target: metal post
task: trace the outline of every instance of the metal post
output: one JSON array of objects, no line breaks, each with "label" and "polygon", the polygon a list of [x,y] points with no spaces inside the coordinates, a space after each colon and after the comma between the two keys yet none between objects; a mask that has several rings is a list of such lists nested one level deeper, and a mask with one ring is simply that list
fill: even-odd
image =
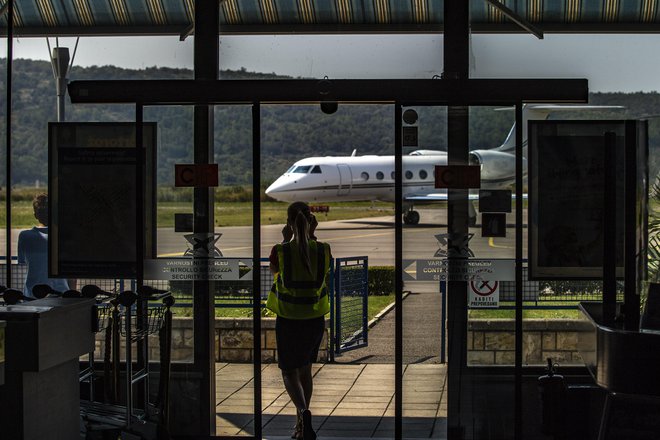
[{"label": "metal post", "polygon": [[261,248],[261,207],[260,203],[261,189],[261,136],[260,113],[260,104],[256,101],[252,106],[253,164],[252,162],[253,208],[253,268],[252,272],[253,278],[253,342],[254,410],[254,437],[258,440],[262,439],[262,413],[261,372]]},{"label": "metal post", "polygon": [[69,53],[69,49],[65,47],[56,47],[52,49],[51,57],[51,61],[54,77],[56,84],[57,106],[57,121],[61,122],[65,121],[65,100],[67,84],[67,76],[70,58]]},{"label": "metal post", "polygon": [[[144,152],[143,139],[144,115],[142,103],[136,103],[136,140],[135,144],[136,150],[135,160],[136,164],[136,216],[135,220],[136,234],[135,240],[136,246],[136,273],[135,278],[136,288],[135,292],[139,292],[144,285],[145,227],[145,166],[146,156]],[[148,371],[148,337],[146,336],[141,340],[137,341],[137,371]],[[148,324],[148,302],[138,299],[136,309],[136,317],[137,329],[144,330]],[[148,377],[143,380],[142,387],[138,394],[138,401],[147,415],[149,390]]]},{"label": "metal post", "polygon": [[[336,348],[335,339],[336,313],[335,315],[336,302],[336,298],[333,280],[334,280],[334,270],[331,276],[330,281],[332,285],[329,288],[330,314],[330,324],[329,347],[329,362],[335,362],[335,352]],[[332,262],[331,267],[332,269]]]},{"label": "metal post", "polygon": [[627,330],[635,331],[639,330],[640,312],[639,280],[638,276],[640,260],[639,262],[637,247],[638,243],[637,232],[639,227],[638,223],[641,206],[637,206],[637,188],[639,176],[637,174],[638,150],[637,121],[626,121],[625,126],[625,197],[624,201],[625,229],[624,247],[625,281],[624,294],[625,320],[624,324]]},{"label": "metal post", "polygon": [[335,350],[337,354],[341,349],[341,334],[342,322],[341,291],[342,293],[340,276],[341,271],[339,258],[335,262],[334,280],[335,292],[335,324],[337,330],[334,335],[335,339]]},{"label": "metal post", "polygon": [[446,281],[440,281],[441,303],[441,344],[440,359],[440,363],[446,363],[446,322],[447,318],[446,307],[447,303],[446,286]]},{"label": "metal post", "polygon": [[[463,265],[467,264],[466,252],[461,252],[467,244],[469,214],[468,209],[468,190],[458,189],[448,189],[448,280],[447,284],[448,294],[448,327],[449,341],[447,379],[448,406],[447,413],[447,435],[449,440],[464,438],[465,428],[461,419],[461,409],[462,379],[467,373],[467,355],[466,351],[467,337],[467,282],[452,280],[451,273],[459,273]],[[469,78],[469,2],[458,0],[447,0],[444,4],[444,81],[464,80]],[[450,101],[447,114],[448,165],[468,165],[469,107],[453,105]]]},{"label": "metal post", "polygon": [[[193,281],[194,349],[195,369],[201,374],[199,399],[200,429],[199,435],[214,435],[216,427],[215,404],[215,376],[214,333],[215,310],[214,285],[212,281]],[[219,2],[203,0],[195,0],[194,80],[216,80],[219,67],[218,59],[219,9]],[[214,113],[213,106],[198,105],[194,106],[194,164],[208,164],[213,162]],[[209,234],[214,232],[213,188],[194,188],[193,208],[194,212],[194,233]]]},{"label": "metal post", "polygon": [[364,344],[368,346],[368,297],[369,299],[368,292],[369,289],[368,284],[368,256],[365,256],[363,264],[363,272],[364,288],[362,293],[363,299],[362,322]]},{"label": "metal post", "polygon": [[523,337],[523,225],[523,120],[523,102],[517,102],[515,109],[516,139],[515,157],[516,177],[516,185],[515,189],[516,197],[515,207],[516,211],[516,222],[515,239],[516,255],[515,278],[516,282],[515,311],[515,359],[514,436],[515,440],[522,439],[522,376],[523,372],[522,363]]},{"label": "metal post", "polygon": [[604,136],[604,175],[603,198],[603,236],[604,240],[603,251],[603,317],[605,325],[610,326],[614,324],[616,312],[616,287],[617,253],[617,201],[616,166],[616,149],[617,137],[615,132],[607,132]]},{"label": "metal post", "polygon": [[403,271],[402,228],[403,203],[402,180],[403,169],[402,152],[402,105],[396,101],[395,106],[395,440],[402,439],[403,386],[403,306]]},{"label": "metal post", "polygon": [[6,177],[6,200],[5,204],[6,214],[6,262],[7,266],[6,275],[6,287],[11,288],[12,284],[12,250],[11,221],[12,217],[11,192],[11,137],[12,95],[13,48],[13,29],[14,7],[14,0],[8,0],[7,19],[7,59],[6,82],[6,121],[5,125],[6,135],[5,167]]}]

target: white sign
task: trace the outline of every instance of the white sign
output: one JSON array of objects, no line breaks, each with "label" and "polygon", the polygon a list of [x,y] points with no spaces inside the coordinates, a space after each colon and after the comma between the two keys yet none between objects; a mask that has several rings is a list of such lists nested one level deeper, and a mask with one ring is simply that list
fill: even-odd
[{"label": "white sign", "polygon": [[499,305],[499,281],[473,280],[469,282],[469,307],[474,308],[497,308]]},{"label": "white sign", "polygon": [[503,281],[515,281],[515,260],[511,259],[496,259],[490,260],[472,259],[456,261],[450,269],[448,259],[422,259],[418,260],[403,260],[404,281],[460,281],[481,280],[485,279]]},{"label": "white sign", "polygon": [[188,281],[209,280],[213,281],[244,280],[252,280],[251,270],[246,272],[241,278],[239,268],[239,262],[243,259],[235,258],[210,259],[169,258],[145,260],[144,265],[144,278],[151,280]]}]

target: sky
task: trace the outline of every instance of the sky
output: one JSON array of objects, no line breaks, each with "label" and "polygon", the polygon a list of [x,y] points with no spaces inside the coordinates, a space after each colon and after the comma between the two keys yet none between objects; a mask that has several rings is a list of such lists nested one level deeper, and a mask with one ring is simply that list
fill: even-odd
[{"label": "sky", "polygon": [[[660,59],[657,55],[660,44],[660,35],[581,35],[547,34],[542,41],[529,34],[506,35],[492,35],[476,34],[472,36],[471,78],[588,78],[590,91],[611,92],[660,91]],[[442,72],[442,35],[338,35],[272,36],[224,36],[220,38],[220,67],[312,78],[430,78]],[[193,68],[193,36],[181,43],[177,37],[81,37],[73,65],[84,66],[111,64],[128,68],[141,68],[160,66]],[[45,38],[18,38],[14,46],[14,58],[49,59]],[[68,46],[72,55],[76,38],[59,38],[60,46]],[[56,44],[55,38],[50,38],[51,47]],[[0,53],[6,54],[6,48],[2,48]]]}]

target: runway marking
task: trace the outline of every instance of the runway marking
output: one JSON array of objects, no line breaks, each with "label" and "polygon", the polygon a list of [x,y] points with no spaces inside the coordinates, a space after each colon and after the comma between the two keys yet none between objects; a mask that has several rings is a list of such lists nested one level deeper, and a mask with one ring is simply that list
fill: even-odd
[{"label": "runway marking", "polygon": [[497,245],[494,243],[494,239],[493,237],[489,237],[488,244],[491,247],[495,248],[510,249],[516,249],[513,247],[509,246],[505,246]]},{"label": "runway marking", "polygon": [[393,235],[394,231],[393,230],[390,232],[381,233],[365,234],[355,235],[342,237],[338,237],[326,240],[322,240],[322,241],[327,242],[337,241],[351,239],[360,238],[373,237],[378,236]]}]

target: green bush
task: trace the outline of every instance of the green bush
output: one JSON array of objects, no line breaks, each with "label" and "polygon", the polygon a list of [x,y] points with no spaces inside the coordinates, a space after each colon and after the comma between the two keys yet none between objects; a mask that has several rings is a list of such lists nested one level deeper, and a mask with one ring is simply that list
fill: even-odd
[{"label": "green bush", "polygon": [[369,295],[389,295],[394,293],[395,289],[395,275],[393,266],[370,266],[368,270],[368,287]]}]

